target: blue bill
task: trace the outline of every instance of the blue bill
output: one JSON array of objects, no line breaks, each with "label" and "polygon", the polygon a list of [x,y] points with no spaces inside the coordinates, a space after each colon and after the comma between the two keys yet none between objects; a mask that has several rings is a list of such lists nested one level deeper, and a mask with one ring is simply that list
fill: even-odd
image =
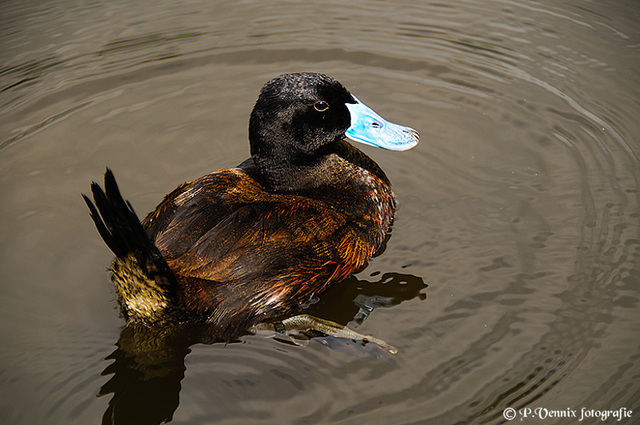
[{"label": "blue bill", "polygon": [[407,150],[413,148],[419,141],[419,135],[417,131],[411,128],[399,125],[386,121],[371,109],[362,103],[354,96],[353,96],[357,103],[352,104],[348,103],[346,105],[350,112],[351,116],[351,125],[345,134],[348,139],[365,144],[390,150],[401,151]]}]

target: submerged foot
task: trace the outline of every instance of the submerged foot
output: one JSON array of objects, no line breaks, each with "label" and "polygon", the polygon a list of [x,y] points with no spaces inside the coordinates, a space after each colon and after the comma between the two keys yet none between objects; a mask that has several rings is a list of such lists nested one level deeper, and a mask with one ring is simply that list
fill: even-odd
[{"label": "submerged foot", "polygon": [[329,338],[322,341],[325,345],[335,345],[328,339],[345,340],[357,343],[364,347],[370,344],[376,346],[377,350],[387,354],[398,354],[398,349],[375,337],[363,335],[334,322],[304,314],[295,316],[276,322],[264,322],[253,326],[250,331],[255,334],[266,334],[273,335],[278,339],[293,344],[298,345],[295,340],[307,340],[313,338]]}]

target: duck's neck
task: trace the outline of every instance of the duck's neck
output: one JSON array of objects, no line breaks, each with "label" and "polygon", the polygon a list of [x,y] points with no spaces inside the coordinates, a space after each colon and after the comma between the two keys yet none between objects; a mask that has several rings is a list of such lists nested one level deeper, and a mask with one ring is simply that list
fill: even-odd
[{"label": "duck's neck", "polygon": [[293,193],[308,189],[312,189],[327,183],[314,172],[318,169],[319,163],[302,161],[281,160],[271,157],[266,159],[254,156],[253,159],[258,177],[268,190],[275,193]]},{"label": "duck's neck", "polygon": [[390,186],[389,180],[376,162],[344,140],[340,140],[325,147],[322,152],[317,152],[311,157],[301,154],[296,156],[289,153],[280,155],[272,152],[268,155],[254,154],[252,158],[257,176],[270,191],[281,193],[297,193],[310,190],[320,190],[329,186],[357,184],[357,180],[365,175],[359,172],[363,169],[380,179],[381,183]]}]

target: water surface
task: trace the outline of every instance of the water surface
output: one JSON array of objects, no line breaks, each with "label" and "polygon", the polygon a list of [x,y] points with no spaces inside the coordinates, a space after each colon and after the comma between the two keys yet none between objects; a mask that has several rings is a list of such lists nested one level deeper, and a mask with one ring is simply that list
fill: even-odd
[{"label": "water surface", "polygon": [[[64,423],[241,423],[498,424],[506,408],[603,411],[624,408],[637,412],[628,424],[640,416],[640,212],[639,203],[640,173],[640,6],[632,0],[608,4],[581,1],[323,2],[274,1],[32,2],[10,0],[0,4],[0,153],[1,279],[0,422],[13,424]],[[90,221],[80,195],[108,166],[115,171],[122,190],[141,215],[149,211],[176,185],[217,169],[235,166],[248,157],[247,118],[262,83],[282,72],[321,71],[336,77],[384,117],[420,130],[421,144],[405,154],[363,148],[388,173],[399,199],[399,211],[386,249],[365,270],[324,295],[311,312],[393,343],[400,353],[384,360],[348,344],[329,347],[317,340],[295,347],[268,338],[245,336],[239,344],[193,344],[189,336],[123,329],[106,269],[112,258]],[[572,423],[576,420],[522,417],[524,423]],[[374,308],[366,321],[358,320],[361,307]]]}]

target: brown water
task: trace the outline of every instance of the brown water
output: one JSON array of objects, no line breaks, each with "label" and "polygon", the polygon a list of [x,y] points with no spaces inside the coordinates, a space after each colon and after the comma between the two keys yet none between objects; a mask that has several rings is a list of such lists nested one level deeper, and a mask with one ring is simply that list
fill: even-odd
[{"label": "brown water", "polygon": [[[493,424],[505,422],[503,411],[516,408],[516,422],[536,424],[577,423],[584,409],[600,412],[625,408],[634,413],[617,423],[640,423],[640,5],[635,1],[489,1],[219,2],[179,1],[43,2],[10,0],[0,3],[0,289],[0,424],[158,423],[171,417],[174,424],[336,423],[347,424]],[[397,356],[380,359],[347,343],[329,348],[317,341],[296,347],[259,336],[245,336],[240,344],[191,345],[186,335],[150,335],[122,327],[106,268],[112,258],[90,221],[80,194],[110,166],[139,214],[149,211],[177,184],[216,169],[235,166],[248,156],[247,117],[263,82],[283,72],[317,71],[333,75],[387,119],[419,129],[423,140],[412,152],[396,153],[364,148],[389,174],[399,199],[399,212],[387,248],[364,271],[323,296],[312,312],[379,337],[399,348]],[[575,411],[577,418],[554,418],[548,415]],[[367,307],[374,309],[365,321],[356,320]],[[580,423],[602,423],[593,416]]]}]

